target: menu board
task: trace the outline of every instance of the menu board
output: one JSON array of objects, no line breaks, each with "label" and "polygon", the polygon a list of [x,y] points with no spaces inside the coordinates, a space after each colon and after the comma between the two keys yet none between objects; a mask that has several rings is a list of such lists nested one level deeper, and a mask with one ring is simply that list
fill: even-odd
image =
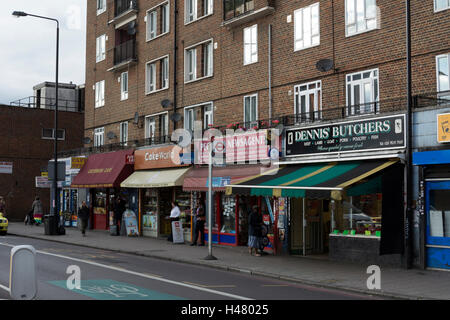
[{"label": "menu board", "polygon": [[137,219],[135,214],[132,210],[126,209],[123,215],[123,221],[124,221],[127,233],[127,236],[137,236],[139,235]]}]

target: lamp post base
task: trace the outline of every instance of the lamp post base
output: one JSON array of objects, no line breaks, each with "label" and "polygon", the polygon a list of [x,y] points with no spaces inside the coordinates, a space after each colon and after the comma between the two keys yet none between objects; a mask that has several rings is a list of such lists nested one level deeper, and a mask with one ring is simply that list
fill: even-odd
[{"label": "lamp post base", "polygon": [[208,255],[208,256],[203,259],[205,260],[217,260],[217,258],[212,255]]}]

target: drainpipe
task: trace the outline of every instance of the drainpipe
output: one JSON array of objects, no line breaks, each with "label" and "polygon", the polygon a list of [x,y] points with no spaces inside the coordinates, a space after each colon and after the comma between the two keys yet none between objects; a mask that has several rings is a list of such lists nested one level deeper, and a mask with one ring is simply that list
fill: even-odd
[{"label": "drainpipe", "polygon": [[[173,107],[173,113],[175,114],[177,110],[177,50],[178,52],[177,45],[177,29],[178,9],[177,0],[173,0],[174,6],[174,54],[173,58],[174,64],[173,70],[174,86]],[[176,122],[174,117],[173,122],[173,130],[177,129],[176,128]]]},{"label": "drainpipe", "polygon": [[272,26],[273,25],[269,24],[268,29],[268,78],[269,98],[269,119],[271,122],[272,118],[272,69],[272,56],[271,51],[272,42],[271,44],[272,30]]}]

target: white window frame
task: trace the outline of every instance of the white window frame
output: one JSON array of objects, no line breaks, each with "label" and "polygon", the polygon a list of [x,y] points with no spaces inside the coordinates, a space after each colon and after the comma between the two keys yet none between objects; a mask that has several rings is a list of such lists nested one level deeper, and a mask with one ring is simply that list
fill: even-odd
[{"label": "white window frame", "polygon": [[106,57],[106,34],[104,34],[96,38],[96,63],[103,61]]},{"label": "white window frame", "polygon": [[[450,99],[450,93],[448,92],[450,89],[450,52],[449,54],[445,54],[436,56],[436,76],[437,88],[438,96],[446,97],[446,98]],[[447,75],[449,84],[449,88],[445,90],[441,88],[441,84],[439,72],[440,72],[439,65],[439,60],[443,58],[447,58],[447,67],[448,65]]]},{"label": "white window frame", "polygon": [[256,24],[252,26],[243,29],[243,38],[244,52],[243,59],[244,65],[254,64],[258,62],[258,25]]},{"label": "white window frame", "polygon": [[[310,116],[312,111],[314,115],[314,121],[322,119],[322,83],[320,79],[319,81],[315,81],[301,84],[294,86],[294,114],[296,117],[296,121],[300,122],[304,121],[308,121],[312,120]],[[301,113],[300,107],[301,97],[305,95],[305,113]],[[314,100],[316,104],[313,106],[310,105],[310,98],[309,100],[311,94],[314,94]],[[306,90],[301,90],[301,88],[306,86]],[[309,88],[313,85],[316,86],[313,88]],[[298,120],[300,116],[302,119]]]},{"label": "white window frame", "polygon": [[104,145],[104,127],[102,127],[94,129],[94,147],[99,147]]},{"label": "white window frame", "polygon": [[129,99],[128,98],[128,94],[129,82],[128,71],[121,73],[120,79],[121,97],[121,101]]},{"label": "white window frame", "polygon": [[438,0],[434,0],[434,11],[435,13],[443,11],[450,9],[450,0],[446,0],[447,2],[447,6],[442,8],[438,8],[437,6]]},{"label": "white window frame", "polygon": [[[161,57],[154,59],[146,63],[145,78],[145,93],[146,95],[158,92],[163,90],[167,90],[169,87],[169,54]],[[158,89],[156,88],[157,80],[157,63],[163,60],[168,62],[165,64],[167,67],[167,78],[159,84],[162,86],[165,81],[165,86]],[[162,68],[160,68],[160,76],[163,71]],[[153,85],[153,89],[149,86],[152,84]],[[148,69],[152,68],[152,70]],[[150,73],[151,70],[151,75]]]},{"label": "white window frame", "polygon": [[[212,101],[197,104],[184,107],[184,129],[193,131],[195,123],[195,121],[196,121],[200,120],[196,118],[196,113],[194,112],[196,108],[201,107],[202,107],[203,117],[203,129],[209,129],[209,124],[213,125],[214,121],[214,105]],[[192,128],[190,128],[191,124],[188,123],[188,119],[187,115],[188,113],[192,113]],[[205,109],[209,108],[209,110]]]},{"label": "white window frame", "polygon": [[160,73],[161,71],[161,88],[160,90],[168,89],[169,87],[169,58],[170,57],[166,56],[162,58],[161,68]]},{"label": "white window frame", "polygon": [[[259,118],[258,117],[258,94],[254,94],[250,95],[244,96],[243,101],[243,118],[245,126],[248,126],[253,127],[253,122],[257,122]],[[255,109],[256,114],[255,115],[256,119],[246,119],[246,99],[249,99],[250,103],[250,109],[251,107],[251,102],[254,97],[255,99],[255,103],[256,111]],[[250,111],[250,116],[251,114],[251,109]]]},{"label": "white window frame", "polygon": [[191,106],[189,107],[185,107],[184,110],[184,129],[193,132],[195,127],[196,115],[195,110],[195,106]]},{"label": "white window frame", "polygon": [[[294,51],[298,51],[318,46],[320,45],[320,3],[318,2],[311,5],[294,11]],[[313,11],[317,10],[317,22],[313,17]],[[305,45],[306,40],[310,42]],[[308,16],[308,20],[304,19]]]},{"label": "white window frame", "polygon": [[[99,15],[104,12],[106,11],[106,2],[108,1],[104,0],[97,0],[96,5],[97,16],[98,15]],[[101,2],[101,8],[99,5]]]},{"label": "white window frame", "polygon": [[[374,30],[379,29],[380,22],[380,18],[379,9],[376,4],[376,0],[345,0],[345,31],[346,37],[348,37],[360,34]],[[369,1],[373,1],[375,4],[374,12],[375,16],[369,16],[368,13],[368,5],[367,5]],[[363,4],[364,15],[363,19],[358,20],[358,9],[361,4]],[[358,31],[358,23],[364,23],[365,27]],[[351,2],[353,10],[351,15],[349,11],[350,9],[349,5]],[[349,30],[353,26],[355,29],[354,33],[349,31]],[[368,26],[369,23],[373,23],[371,27]],[[350,15],[352,19],[350,21]]]},{"label": "white window frame", "polygon": [[[354,116],[362,114],[367,114],[376,113],[377,110],[372,110],[375,105],[379,109],[380,94],[379,87],[380,87],[379,80],[379,68],[376,69],[366,70],[346,75],[346,116]],[[359,85],[359,90],[360,103],[358,104],[360,107],[359,111],[355,110],[354,93],[354,87]],[[371,92],[370,102],[367,102],[365,98],[365,88],[367,84],[370,84]],[[361,75],[361,78],[358,80],[353,80],[353,76]],[[350,94],[351,101],[349,101],[349,95],[348,88],[350,84],[351,90]],[[365,78],[364,79],[364,75],[368,73],[370,72],[370,76]],[[361,103],[362,98],[365,100]],[[349,76],[351,79],[349,82]],[[367,109],[370,107],[371,109]]]},{"label": "white window frame", "polygon": [[[214,43],[213,39],[209,39],[184,48],[184,84],[188,83],[201,80],[206,78],[213,77],[214,73]],[[208,50],[209,54],[204,60],[207,61],[203,67],[206,75],[198,78],[197,71],[197,49],[208,42],[210,50]],[[188,67],[191,65],[190,62],[192,62],[192,70]],[[205,68],[207,64],[207,70]],[[192,55],[189,53],[192,52]]]},{"label": "white window frame", "polygon": [[95,85],[95,108],[103,107],[105,104],[105,80],[104,80],[97,82]]},{"label": "white window frame", "polygon": [[[145,21],[146,23],[146,41],[148,42],[156,39],[169,33],[170,31],[170,1],[164,1],[146,11]],[[158,34],[157,32],[159,19],[158,10],[161,7],[165,7],[164,24],[166,30]],[[154,19],[152,20],[151,16],[154,16]],[[151,24],[153,20],[153,25]]]},{"label": "white window frame", "polygon": [[[168,111],[158,113],[154,114],[148,115],[145,118],[145,139],[152,139],[152,143],[153,143],[156,136],[157,131],[156,130],[156,118],[159,117],[163,116],[164,118],[164,131],[166,132],[159,132],[159,134],[163,134],[164,136],[168,137],[169,133],[169,122]],[[149,127],[150,129],[150,125],[152,125],[152,132],[150,132]],[[161,128],[161,122],[160,124],[160,130]]]},{"label": "white window frame", "polygon": [[[214,13],[214,0],[185,0],[185,13],[184,24],[187,25],[194,22],[204,18],[210,16]],[[198,1],[204,1],[205,5],[203,6],[204,10],[201,14],[202,15],[199,15],[198,8]],[[192,8],[192,10],[188,9]]]},{"label": "white window frame", "polygon": [[[41,139],[48,140],[54,140],[55,136],[55,129],[53,128],[42,128],[42,132]],[[63,133],[63,134],[62,138],[58,138],[56,139],[62,141],[65,140],[65,129],[57,129],[58,131]],[[44,130],[51,130],[52,132],[52,133],[51,137],[48,137],[44,136]]]},{"label": "white window frame", "polygon": [[[204,119],[203,123],[204,125],[204,129],[209,129],[211,124],[212,126],[214,123],[214,106],[212,102],[208,102],[210,103],[206,103],[203,108],[205,109],[203,111],[204,115]],[[208,108],[209,110],[206,109]]]},{"label": "white window frame", "polygon": [[128,122],[121,122],[120,125],[120,144],[124,146],[127,146],[128,138]]}]

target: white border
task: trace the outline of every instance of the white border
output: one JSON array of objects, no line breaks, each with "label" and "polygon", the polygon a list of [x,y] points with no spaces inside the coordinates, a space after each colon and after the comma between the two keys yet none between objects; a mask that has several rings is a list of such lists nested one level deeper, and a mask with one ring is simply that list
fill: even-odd
[{"label": "white border", "polygon": [[[171,8],[169,0],[166,0],[155,6],[151,8],[146,11],[145,19],[146,27],[146,42],[149,42],[159,38],[170,33],[171,12],[170,9]],[[148,14],[161,6],[165,5],[167,3],[168,5],[168,15],[169,19],[168,24],[168,30],[165,32],[155,36],[154,38],[149,39],[148,36],[148,25],[149,23]]]},{"label": "white border", "polygon": [[[259,102],[258,93],[254,93],[256,94],[247,95],[243,97],[243,119],[244,123],[242,124],[246,125],[248,122],[259,121]],[[256,96],[256,119],[252,121],[246,121],[245,116],[245,98],[250,97],[250,98],[254,96]]]}]

